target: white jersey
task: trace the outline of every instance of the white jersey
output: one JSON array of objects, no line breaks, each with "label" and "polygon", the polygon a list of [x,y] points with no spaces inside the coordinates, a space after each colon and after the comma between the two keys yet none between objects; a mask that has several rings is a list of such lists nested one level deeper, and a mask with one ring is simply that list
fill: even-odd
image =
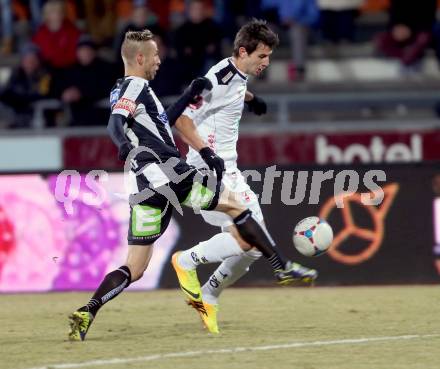
[{"label": "white jersey", "polygon": [[[201,137],[205,140],[211,149],[224,160],[227,174],[237,170],[237,151],[236,147],[238,139],[239,129],[239,124],[242,114],[245,94],[247,87],[247,76],[238,70],[229,57],[214,65],[205,76],[212,82],[213,87],[211,91],[205,91],[202,95],[204,100],[202,106],[197,109],[191,105],[182,113],[193,120]],[[187,157],[187,162],[199,168],[206,165],[196,150],[190,148]]]}]

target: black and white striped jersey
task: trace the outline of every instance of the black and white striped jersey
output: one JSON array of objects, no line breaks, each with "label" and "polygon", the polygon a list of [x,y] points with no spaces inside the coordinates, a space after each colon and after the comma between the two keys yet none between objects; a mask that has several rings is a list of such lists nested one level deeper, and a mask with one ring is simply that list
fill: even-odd
[{"label": "black and white striped jersey", "polygon": [[152,162],[158,162],[157,158],[164,162],[171,157],[175,157],[180,158],[180,154],[175,144],[172,133],[167,114],[162,105],[149,85],[148,81],[139,77],[129,76],[118,80],[112,90],[110,96],[111,114],[118,114],[125,117],[124,132],[129,141],[136,147],[141,146],[145,147],[155,153],[147,152],[141,152],[135,159],[141,163]]}]

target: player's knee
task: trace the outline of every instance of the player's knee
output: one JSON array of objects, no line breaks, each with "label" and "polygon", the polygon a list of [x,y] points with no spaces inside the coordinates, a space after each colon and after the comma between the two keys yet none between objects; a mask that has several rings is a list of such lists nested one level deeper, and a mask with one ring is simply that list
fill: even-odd
[{"label": "player's knee", "polygon": [[254,261],[258,260],[262,255],[262,254],[258,249],[254,248],[251,249],[245,252],[246,256],[250,259]]},{"label": "player's knee", "polygon": [[245,252],[246,252],[252,249],[252,246],[248,243],[241,237],[240,236],[235,226],[231,226],[227,227],[227,232],[229,232],[238,244],[241,249]]},{"label": "player's knee", "polygon": [[250,250],[252,246],[250,245],[240,237],[235,237],[236,240],[242,250],[246,252]]}]

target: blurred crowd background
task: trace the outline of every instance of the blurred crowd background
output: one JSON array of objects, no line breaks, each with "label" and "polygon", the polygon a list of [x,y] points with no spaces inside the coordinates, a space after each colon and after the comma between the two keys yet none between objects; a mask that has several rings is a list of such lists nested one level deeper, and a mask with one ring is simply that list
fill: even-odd
[{"label": "blurred crowd background", "polygon": [[281,43],[273,55],[272,65],[262,77],[251,81],[250,88],[266,96],[273,109],[266,117],[251,119],[260,123],[266,121],[284,125],[297,121],[319,121],[361,119],[430,118],[436,116],[436,95],[440,85],[440,24],[436,17],[439,2],[435,0],[271,0],[47,0],[1,0],[0,83],[0,127],[9,129],[106,125],[108,114],[107,96],[116,79],[124,74],[119,51],[126,30],[150,29],[156,36],[162,62],[158,75],[151,84],[157,95],[167,101],[167,97],[177,96],[193,78],[203,74],[220,59],[231,55],[233,38],[239,27],[252,17],[266,19],[279,34]]}]

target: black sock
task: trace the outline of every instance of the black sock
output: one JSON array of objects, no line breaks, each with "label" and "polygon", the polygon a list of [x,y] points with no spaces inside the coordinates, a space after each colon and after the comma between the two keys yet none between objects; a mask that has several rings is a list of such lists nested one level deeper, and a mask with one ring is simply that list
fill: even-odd
[{"label": "black sock", "polygon": [[85,310],[89,311],[95,317],[100,308],[106,303],[121,293],[131,282],[131,272],[127,266],[121,266],[121,267],[107,274],[94,294],[86,306],[82,307],[80,310],[84,311]]},{"label": "black sock", "polygon": [[234,222],[240,235],[246,242],[255,247],[267,258],[274,270],[283,269],[286,263],[286,259],[278,250],[275,246],[275,244],[268,232],[252,217],[252,213],[250,210],[246,210],[235,218]]}]

